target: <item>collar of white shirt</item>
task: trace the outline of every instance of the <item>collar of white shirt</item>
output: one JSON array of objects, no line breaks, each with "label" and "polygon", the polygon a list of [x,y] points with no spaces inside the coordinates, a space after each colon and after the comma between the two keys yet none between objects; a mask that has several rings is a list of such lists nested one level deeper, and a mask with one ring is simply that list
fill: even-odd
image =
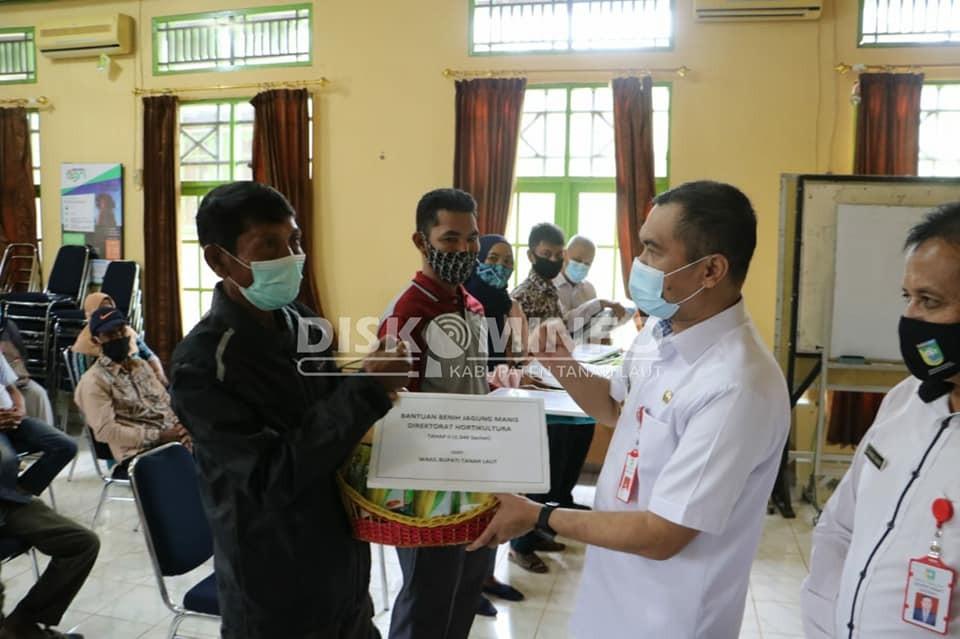
[{"label": "collar of white shirt", "polygon": [[[688,364],[692,364],[706,351],[708,347],[717,342],[723,335],[749,321],[743,297],[737,303],[725,310],[678,333],[671,333],[665,338],[676,350]],[[665,320],[658,320],[658,324]]]}]

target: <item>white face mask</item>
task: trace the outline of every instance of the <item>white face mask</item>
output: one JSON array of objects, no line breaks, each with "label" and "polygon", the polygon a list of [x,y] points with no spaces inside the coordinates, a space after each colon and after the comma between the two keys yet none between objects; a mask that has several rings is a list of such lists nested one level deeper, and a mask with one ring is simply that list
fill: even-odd
[{"label": "white face mask", "polygon": [[702,286],[696,291],[684,299],[677,302],[668,302],[662,296],[664,280],[669,276],[695,265],[712,256],[708,255],[668,273],[647,265],[635,258],[632,268],[629,283],[629,289],[631,297],[639,310],[652,317],[663,319],[671,319],[676,313],[682,304],[692,299],[704,290]]}]

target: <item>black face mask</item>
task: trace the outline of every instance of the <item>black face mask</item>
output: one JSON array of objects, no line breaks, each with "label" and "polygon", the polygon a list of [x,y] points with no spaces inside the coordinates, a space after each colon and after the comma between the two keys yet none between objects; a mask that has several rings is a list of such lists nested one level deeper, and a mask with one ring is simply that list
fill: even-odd
[{"label": "black face mask", "polygon": [[552,280],[558,276],[563,266],[563,261],[559,260],[555,261],[550,259],[534,255],[535,261],[532,266],[533,270],[544,279]]},{"label": "black face mask", "polygon": [[960,374],[960,323],[933,323],[901,316],[899,327],[900,349],[905,363],[911,374],[923,381],[919,393],[924,402],[930,402],[951,391],[953,385],[948,379]]},{"label": "black face mask", "polygon": [[128,336],[123,338],[112,340],[108,342],[101,344],[101,349],[104,354],[113,361],[117,363],[121,363],[126,360],[129,356],[130,345]]}]

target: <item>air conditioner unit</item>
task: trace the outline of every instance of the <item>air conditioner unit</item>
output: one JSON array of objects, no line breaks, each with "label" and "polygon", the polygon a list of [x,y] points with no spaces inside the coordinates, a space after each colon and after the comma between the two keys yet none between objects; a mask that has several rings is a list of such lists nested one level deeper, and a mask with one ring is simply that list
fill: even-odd
[{"label": "air conditioner unit", "polygon": [[62,20],[41,25],[36,28],[36,39],[37,47],[42,54],[52,58],[96,57],[101,54],[118,55],[129,53],[132,49],[133,35],[133,19],[129,16],[119,13],[106,16],[80,17]]},{"label": "air conditioner unit", "polygon": [[695,0],[696,18],[701,21],[719,22],[744,21],[803,20],[812,20],[819,19],[822,8],[823,0]]}]

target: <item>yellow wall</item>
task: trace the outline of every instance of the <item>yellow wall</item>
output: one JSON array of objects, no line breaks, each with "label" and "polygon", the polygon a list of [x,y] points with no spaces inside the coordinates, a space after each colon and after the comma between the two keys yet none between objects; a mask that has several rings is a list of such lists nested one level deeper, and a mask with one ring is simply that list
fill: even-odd
[{"label": "yellow wall", "polygon": [[[473,57],[467,55],[468,0],[419,0],[413,3],[322,2],[314,6],[314,67],[152,77],[149,45],[151,17],[280,2],[204,0],[127,1],[90,3],[57,0],[0,6],[0,26],[33,25],[71,14],[126,13],[137,19],[140,43],[136,55],[116,59],[112,74],[98,73],[95,60],[54,61],[40,57],[37,84],[0,87],[0,98],[48,95],[55,108],[42,114],[43,203],[46,271],[59,241],[59,166],[64,161],[123,162],[126,172],[126,256],[143,261],[142,196],[135,177],[141,163],[138,100],[131,94],[134,87],[198,86],[326,77],[333,83],[317,93],[315,109],[318,237],[313,246],[324,304],[330,316],[378,315],[415,270],[419,258],[409,243],[415,203],[424,190],[451,183],[454,136],[454,87],[440,72],[445,68],[489,68],[562,69],[604,66],[641,67],[689,66],[693,73],[674,82],[670,173],[672,184],[698,178],[722,179],[742,187],[752,199],[760,217],[759,246],[747,287],[748,304],[764,336],[772,343],[777,266],[779,175],[784,172],[849,172],[851,166],[853,110],[848,99],[854,77],[837,75],[831,68],[837,63],[952,63],[960,54],[959,48],[856,49],[857,0],[827,0],[823,18],[816,22],[701,24],[692,21],[692,0],[676,0],[676,47],[668,53]],[[606,81],[608,75],[586,72],[575,74],[531,74],[530,81]],[[235,92],[189,94],[196,98],[243,95]]]}]

